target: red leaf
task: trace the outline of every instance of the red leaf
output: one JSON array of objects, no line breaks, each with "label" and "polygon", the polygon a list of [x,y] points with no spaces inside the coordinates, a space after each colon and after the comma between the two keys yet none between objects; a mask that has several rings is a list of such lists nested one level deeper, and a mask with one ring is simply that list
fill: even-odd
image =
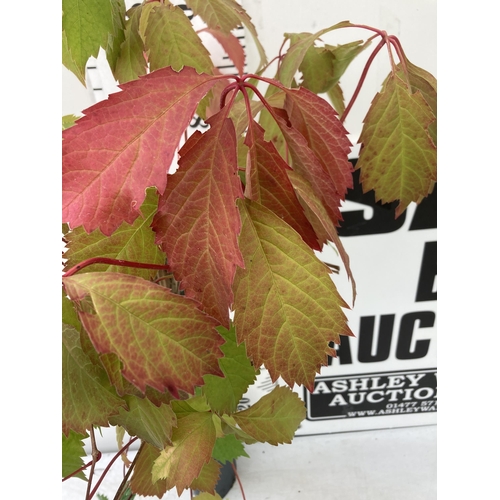
[{"label": "red leaf", "polygon": [[153,222],[153,228],[157,234],[156,241],[167,254],[169,265],[177,280],[181,281],[187,297],[194,298],[202,303],[205,311],[229,329],[229,308],[233,301],[232,284],[236,267],[245,265],[238,247],[237,237],[242,227],[235,200],[243,196],[241,185],[237,172],[236,140],[233,122],[220,113],[207,120],[211,127],[205,134],[197,133],[192,135],[181,150],[178,170],[170,176],[165,193],[160,199],[159,208]]},{"label": "red leaf", "polygon": [[307,141],[308,146],[316,155],[323,167],[329,174],[333,181],[336,189],[343,201],[348,189],[353,187],[352,165],[348,160],[352,145],[347,136],[347,132],[338,118],[338,114],[327,101],[310,91],[302,87],[298,89],[284,89],[286,94],[285,105],[292,126],[300,132]]},{"label": "red leaf", "polygon": [[307,219],[296,195],[293,187],[287,175],[287,171],[292,171],[272,143],[264,140],[264,129],[254,121],[250,125],[250,130],[246,136],[245,143],[249,148],[249,160],[251,164],[250,175],[246,182],[247,196],[271,210],[296,230],[313,250],[321,250],[317,237],[311,225]]},{"label": "red leaf", "polygon": [[120,85],[122,91],[110,95],[109,99],[101,102],[84,111],[86,116],[77,121],[76,125],[63,132],[63,222],[68,222],[72,228],[82,225],[88,233],[99,227],[105,235],[109,235],[124,221],[132,224],[139,214],[139,208],[144,200],[146,187],[154,186],[163,194],[166,184],[168,171],[180,140],[199,102],[215,83],[213,76],[198,73],[192,68],[187,67],[178,73],[169,68],[159,70],[139,79]]},{"label": "red leaf", "polygon": [[224,33],[218,30],[208,28],[204,28],[197,33],[206,32],[212,35],[220,44],[231,60],[238,71],[239,75],[243,75],[244,71],[245,54],[242,46],[238,39],[231,33]]},{"label": "red leaf", "polygon": [[322,201],[333,223],[337,226],[342,219],[342,216],[340,211],[341,197],[330,175],[324,168],[315,153],[310,149],[304,136],[293,127],[288,124],[283,114],[287,115],[283,110],[275,109],[276,119],[280,129],[284,136],[291,155],[293,169],[299,173],[308,181],[316,194]]}]

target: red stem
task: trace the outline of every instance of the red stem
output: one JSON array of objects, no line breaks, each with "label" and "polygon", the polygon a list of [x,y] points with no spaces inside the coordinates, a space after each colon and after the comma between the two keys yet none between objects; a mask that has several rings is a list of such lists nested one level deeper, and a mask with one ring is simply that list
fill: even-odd
[{"label": "red stem", "polygon": [[243,500],[246,500],[245,494],[243,488],[240,478],[237,472],[237,470],[233,462],[231,462],[231,463],[234,473],[239,485]]},{"label": "red stem", "polygon": [[367,74],[370,67],[374,59],[378,53],[386,44],[386,40],[384,39],[379,42],[379,43],[370,56],[364,68],[361,76],[357,86],[353,95],[348,105],[345,110],[340,119],[341,122],[344,123],[346,118],[352,107],[355,101],[358,96]]},{"label": "red stem", "polygon": [[138,268],[145,269],[170,270],[169,265],[163,265],[148,263],[141,263],[130,261],[101,257],[95,257],[86,260],[73,267],[66,272],[63,276],[65,278],[69,277],[86,267],[93,264],[105,264],[128,267]]},{"label": "red stem", "polygon": [[98,487],[99,487],[110,468],[113,464],[130,445],[138,439],[138,436],[135,436],[125,445],[117,452],[108,465],[104,470],[87,500],[91,500],[97,491]]}]

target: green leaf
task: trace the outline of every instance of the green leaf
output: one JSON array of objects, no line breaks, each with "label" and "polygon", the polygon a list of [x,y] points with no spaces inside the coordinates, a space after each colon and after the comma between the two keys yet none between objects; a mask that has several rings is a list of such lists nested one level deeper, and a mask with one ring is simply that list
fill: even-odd
[{"label": "green leaf", "polygon": [[334,64],[335,58],[331,51],[323,47],[316,47],[309,47],[299,68],[302,73],[302,78],[301,85],[311,91],[317,94],[326,92],[336,83],[334,80]]},{"label": "green leaf", "polygon": [[185,66],[194,67],[198,72],[213,73],[213,64],[208,51],[204,46],[201,40],[194,30],[191,23],[180,7],[168,3],[151,2],[148,6],[150,10],[147,16],[147,25],[143,23],[141,18],[141,30],[144,34],[144,40],[145,48],[148,54],[148,60],[152,71],[163,67],[170,66],[177,72]]},{"label": "green leaf", "polygon": [[146,442],[142,443],[137,455],[130,483],[130,487],[133,492],[142,496],[155,496],[161,499],[167,491],[167,482],[164,478],[153,482],[152,474],[152,470],[155,460],[160,457],[160,450]]},{"label": "green leaf", "polygon": [[315,376],[321,366],[327,364],[327,354],[333,355],[333,349],[328,346],[329,342],[340,343],[340,335],[352,335],[342,308],[347,307],[330,277],[330,271],[315,255],[294,230],[277,216],[257,203],[247,200],[246,205],[240,204],[243,224],[240,239],[240,246],[245,259],[245,269],[237,269],[234,285],[235,297],[235,323],[238,340],[246,343],[247,351],[255,366],[265,365],[274,381],[280,376],[291,386],[295,383],[304,385],[312,390]]},{"label": "green leaf", "polygon": [[246,353],[246,348],[244,343],[237,345],[234,325],[232,325],[229,331],[222,327],[218,329],[220,333],[224,338],[226,342],[220,347],[225,356],[219,359],[219,364],[224,375],[224,378],[212,375],[205,375],[204,378],[203,394],[205,395],[212,410],[218,413],[233,413],[248,388],[256,379],[258,372],[253,366]]},{"label": "green leaf", "polygon": [[79,333],[71,326],[63,324],[62,371],[62,422],[63,432],[67,437],[72,430],[83,435],[92,425],[103,426],[108,426],[109,417],[118,413],[119,408],[127,404],[118,397],[108,380],[105,371],[92,363],[82,350],[79,338]]},{"label": "green leaf", "polygon": [[[140,209],[141,214],[132,225],[125,222],[108,238],[98,229],[89,234],[81,226],[76,228],[66,235],[67,247],[64,257],[67,261],[65,267],[65,271],[85,260],[95,257],[104,257],[141,263],[165,264],[165,256],[155,243],[155,234],[151,227],[152,221],[158,206],[158,192],[151,188],[147,190],[146,198]],[[105,264],[96,264],[85,268],[80,272],[119,272],[150,279],[156,275],[156,270],[117,266],[112,266]]]},{"label": "green leaf", "polygon": [[342,116],[345,110],[345,104],[344,99],[343,92],[339,84],[336,84],[327,91],[327,95],[332,105],[338,114]]},{"label": "green leaf", "polygon": [[250,17],[239,3],[235,0],[187,0],[186,3],[192,10],[195,15],[199,15],[202,20],[207,24],[208,28],[221,31],[222,33],[226,34],[242,25],[246,28],[251,35],[258,51],[260,58],[260,62],[257,71],[267,64],[267,58],[263,47],[258,37],[256,29],[252,22]]},{"label": "green leaf", "polygon": [[431,192],[437,179],[437,151],[430,134],[429,127],[435,120],[434,113],[420,92],[411,93],[402,72],[398,71],[387,79],[381,92],[375,97],[364,121],[363,129],[359,139],[361,146],[359,159],[355,168],[361,170],[360,179],[364,192],[374,189],[376,202],[388,203],[399,200],[400,202],[396,209],[396,216],[400,216],[411,202],[417,203]]},{"label": "green leaf", "polygon": [[79,310],[80,318],[98,353],[115,353],[124,364],[123,376],[144,393],[148,385],[162,392],[167,388],[174,396],[181,389],[193,394],[195,386],[203,384],[203,375],[209,373],[222,375],[217,360],[222,354],[218,346],[224,341],[216,331],[217,321],[198,310],[196,302],[185,297],[173,294],[165,288],[136,277],[115,273],[86,273],[63,279],[67,293],[78,306],[89,295],[96,313]]},{"label": "green leaf", "polygon": [[211,412],[197,412],[193,410],[189,412],[177,413],[176,409],[177,403],[173,402],[173,408],[178,417],[178,426],[173,430],[172,439],[172,446],[166,446],[155,461],[152,470],[153,481],[166,479],[167,490],[176,487],[178,495],[186,488],[199,476],[204,465],[210,461],[216,438],[216,434]]},{"label": "green leaf", "polygon": [[[199,475],[190,485],[190,489],[194,490],[198,490],[206,493],[207,494],[215,493],[215,487],[217,483],[220,476],[220,470],[221,466],[215,459],[211,459],[208,463],[204,464]],[[198,499],[199,495],[195,497]]]},{"label": "green leaf", "polygon": [[80,117],[72,114],[68,115],[66,115],[62,117],[62,129],[64,130],[74,125],[75,123]]},{"label": "green leaf", "polygon": [[[63,478],[70,475],[70,474],[84,466],[84,461],[80,458],[86,455],[83,440],[87,438],[89,434],[80,434],[70,430],[68,437],[62,434],[62,476]],[[82,470],[73,476],[86,481],[88,480]]]},{"label": "green leaf", "polygon": [[129,19],[126,20],[124,38],[113,75],[121,84],[135,79],[147,73],[147,62],[143,52],[145,52],[144,43],[139,31],[140,22],[143,6],[141,5],[133,8],[128,11]]},{"label": "green leaf", "polygon": [[227,462],[233,462],[237,458],[244,456],[245,457],[249,457],[244,448],[243,443],[236,438],[234,434],[229,434],[225,436],[216,440],[212,455],[214,459],[215,459],[223,464]]},{"label": "green leaf", "polygon": [[146,441],[160,450],[165,446],[171,443],[172,428],[176,425],[176,417],[170,405],[162,404],[158,407],[146,398],[140,398],[133,396],[127,396],[123,399],[127,400],[128,409],[121,408],[118,414],[110,418],[110,425],[118,425],[124,428],[130,436],[138,436],[142,441]]},{"label": "green leaf", "polygon": [[62,21],[63,35],[63,64],[75,74],[85,86],[85,66],[90,56],[97,57],[101,46],[105,50],[111,67],[115,65],[119,47],[123,40],[123,31],[125,8],[123,0],[62,0],[63,17]]},{"label": "green leaf", "polygon": [[293,437],[301,422],[306,416],[306,412],[304,404],[297,394],[287,387],[276,386],[272,392],[264,396],[256,403],[249,408],[233,415],[234,419],[243,430],[260,442],[264,442],[274,445],[286,443],[291,443]]},{"label": "green leaf", "polygon": [[347,21],[343,21],[332,26],[321,30],[313,34],[309,33],[305,33],[295,34],[285,33],[285,38],[291,40],[291,44],[280,65],[279,74],[279,81],[283,83],[286,87],[291,87],[293,80],[309,49],[313,46],[315,41],[320,37],[325,34],[336,29],[351,26],[351,24]]}]

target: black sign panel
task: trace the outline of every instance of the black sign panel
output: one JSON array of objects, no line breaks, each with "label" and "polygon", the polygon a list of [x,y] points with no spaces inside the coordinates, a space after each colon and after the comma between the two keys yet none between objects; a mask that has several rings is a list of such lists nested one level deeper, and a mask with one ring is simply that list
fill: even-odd
[{"label": "black sign panel", "polygon": [[305,391],[305,397],[308,420],[318,420],[369,417],[388,415],[411,414],[437,411],[437,369],[427,369],[396,371],[343,376],[320,376],[316,378],[313,392]]}]

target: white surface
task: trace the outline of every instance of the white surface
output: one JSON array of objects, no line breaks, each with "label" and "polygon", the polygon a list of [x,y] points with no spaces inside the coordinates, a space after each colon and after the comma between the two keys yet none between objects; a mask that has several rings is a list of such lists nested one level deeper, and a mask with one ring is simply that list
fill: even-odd
[{"label": "white surface", "polygon": [[[291,445],[272,446],[265,444],[256,444],[245,447],[250,458],[238,458],[238,471],[247,500],[434,500],[437,496],[437,425],[428,426],[296,437]],[[102,484],[99,492],[105,494],[111,500],[122,478],[123,468],[119,459]],[[85,500],[86,483],[78,479],[70,479],[62,484],[62,498],[66,500]],[[236,482],[224,500],[240,500],[242,495]],[[99,463],[98,472],[102,471],[112,454],[106,454]],[[180,498],[174,493],[170,492],[162,498],[167,500]],[[189,500],[189,492],[185,491],[180,499]]]}]

